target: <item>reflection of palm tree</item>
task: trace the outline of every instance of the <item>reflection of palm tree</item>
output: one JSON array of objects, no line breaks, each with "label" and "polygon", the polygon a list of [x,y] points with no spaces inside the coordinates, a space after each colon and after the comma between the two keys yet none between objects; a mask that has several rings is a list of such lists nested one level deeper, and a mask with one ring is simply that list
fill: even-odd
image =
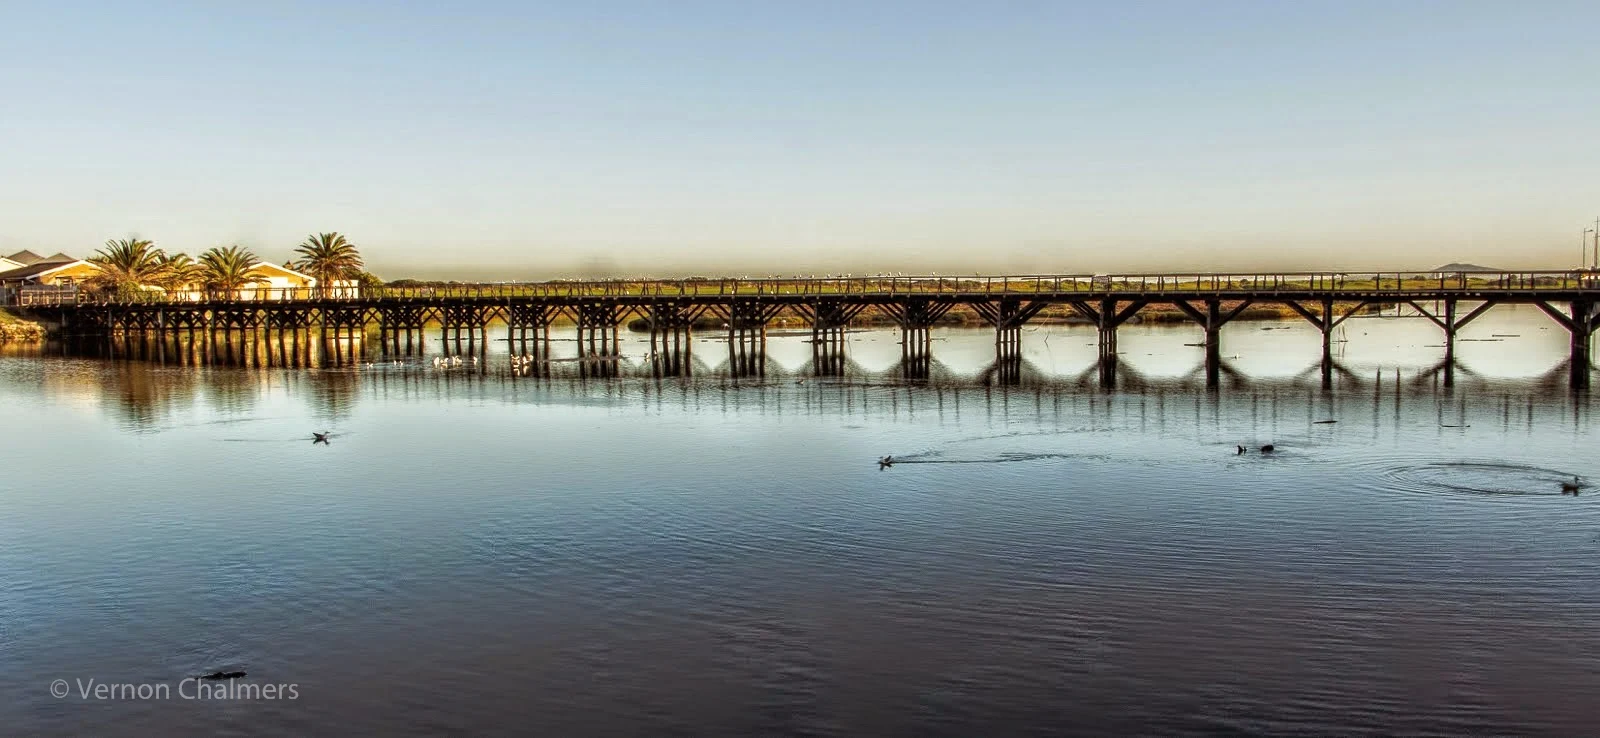
[{"label": "reflection of palm tree", "polygon": [[237,297],[239,290],[247,286],[262,284],[268,282],[263,276],[251,273],[251,269],[258,261],[257,257],[249,251],[235,245],[222,248],[213,248],[202,254],[200,263],[203,265],[205,285],[208,291],[229,298]]},{"label": "reflection of palm tree", "polygon": [[87,261],[99,268],[99,273],[90,280],[91,284],[104,289],[110,289],[123,296],[137,295],[143,286],[162,283],[167,268],[165,254],[150,241],[143,239],[108,240],[105,246]]},{"label": "reflection of palm tree", "polygon": [[312,235],[295,250],[302,257],[296,265],[300,270],[317,279],[318,291],[325,296],[334,282],[356,278],[362,273],[363,263],[358,251],[342,234],[334,232]]}]

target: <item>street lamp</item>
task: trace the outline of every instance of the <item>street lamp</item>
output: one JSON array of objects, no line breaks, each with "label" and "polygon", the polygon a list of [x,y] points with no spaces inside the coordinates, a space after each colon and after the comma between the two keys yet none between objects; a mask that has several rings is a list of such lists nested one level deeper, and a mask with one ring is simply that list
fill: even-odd
[{"label": "street lamp", "polygon": [[1591,232],[1595,233],[1595,268],[1600,270],[1600,217],[1595,220],[1595,228],[1591,229],[1586,229],[1586,232]]},{"label": "street lamp", "polygon": [[[1580,236],[1580,268],[1585,268],[1587,265],[1585,261],[1588,250],[1588,234],[1595,232],[1593,228],[1583,230]],[[1600,261],[1600,257],[1597,257],[1597,261]]]}]

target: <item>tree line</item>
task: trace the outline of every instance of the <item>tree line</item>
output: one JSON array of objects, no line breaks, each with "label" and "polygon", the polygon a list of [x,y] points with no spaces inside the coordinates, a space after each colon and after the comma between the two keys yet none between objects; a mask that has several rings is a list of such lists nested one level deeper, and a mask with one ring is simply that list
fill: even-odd
[{"label": "tree line", "polygon": [[[266,283],[266,278],[251,271],[261,260],[251,251],[238,245],[211,248],[195,259],[184,253],[168,254],[147,239],[109,239],[104,247],[85,260],[99,268],[99,274],[88,280],[90,287],[125,294],[136,293],[153,286],[170,291],[199,288],[211,293],[228,294]],[[286,263],[286,267],[315,278],[319,287],[326,288],[337,282],[354,280],[363,287],[382,282],[366,271],[358,249],[342,234],[331,232],[311,235],[293,250],[298,258]]]}]

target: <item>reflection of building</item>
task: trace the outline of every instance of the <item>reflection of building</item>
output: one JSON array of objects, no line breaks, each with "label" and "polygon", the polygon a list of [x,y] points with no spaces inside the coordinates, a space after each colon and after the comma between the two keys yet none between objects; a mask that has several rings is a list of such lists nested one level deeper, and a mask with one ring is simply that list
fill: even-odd
[{"label": "reflection of building", "polygon": [[60,253],[47,257],[41,257],[29,251],[24,250],[0,259],[0,266],[11,264],[18,265],[0,270],[0,302],[28,304],[35,301],[46,302],[57,302],[63,293],[75,293],[77,285],[99,273],[99,269],[88,262]]}]

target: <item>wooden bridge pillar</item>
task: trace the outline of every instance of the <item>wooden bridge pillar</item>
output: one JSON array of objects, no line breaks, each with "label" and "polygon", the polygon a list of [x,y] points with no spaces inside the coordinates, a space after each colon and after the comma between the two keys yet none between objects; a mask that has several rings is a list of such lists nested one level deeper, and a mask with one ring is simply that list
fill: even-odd
[{"label": "wooden bridge pillar", "polygon": [[[411,356],[415,351],[414,334],[422,332],[425,321],[424,308],[413,304],[389,304],[375,307],[379,328],[379,341],[384,356],[399,355]],[[403,334],[405,341],[403,346],[401,341]]]},{"label": "wooden bridge pillar", "polygon": [[578,356],[581,377],[613,377],[619,374],[620,347],[617,304],[609,301],[592,300],[578,304],[575,308],[577,320]]},{"label": "wooden bridge pillar", "polygon": [[660,300],[650,306],[647,318],[650,330],[650,359],[652,375],[657,377],[688,376],[692,375],[692,354],[693,324],[708,308],[688,300]]},{"label": "wooden bridge pillar", "polygon": [[359,361],[368,316],[366,307],[335,306],[322,306],[320,310],[321,366],[340,366]]},{"label": "wooden bridge pillar", "polygon": [[1220,347],[1220,330],[1224,322],[1221,312],[1220,300],[1214,299],[1208,299],[1205,304],[1207,309],[1205,325],[1205,360],[1206,386],[1210,389],[1215,389],[1219,387],[1221,358]]},{"label": "wooden bridge pillar", "polygon": [[996,333],[996,352],[992,375],[1000,384],[1014,384],[1020,381],[1022,365],[1022,351],[1021,330],[1024,324],[1050,304],[1044,300],[1025,301],[1019,297],[1004,297],[997,301],[973,302],[970,306],[995,327]]},{"label": "wooden bridge pillar", "polygon": [[1336,324],[1334,318],[1334,301],[1330,298],[1323,298],[1322,303],[1322,312],[1320,321],[1314,325],[1319,329],[1321,340],[1321,359],[1320,364],[1323,389],[1330,389],[1332,384],[1333,367],[1332,346],[1332,333]]},{"label": "wooden bridge pillar", "polygon": [[1591,383],[1592,361],[1592,339],[1599,317],[1595,309],[1596,305],[1592,300],[1576,299],[1570,303],[1568,312],[1564,313],[1545,301],[1536,301],[1535,305],[1569,331],[1570,339],[1570,384],[1573,389],[1588,389]]},{"label": "wooden bridge pillar", "polygon": [[765,372],[766,356],[766,324],[782,309],[781,305],[764,303],[758,298],[744,298],[734,297],[728,305],[711,305],[710,309],[725,319],[729,349],[729,365],[732,376],[737,377],[763,376]]},{"label": "wooden bridge pillar", "polygon": [[862,303],[848,303],[839,299],[823,298],[797,305],[797,310],[811,323],[812,339],[812,364],[814,376],[844,377],[848,364],[846,331],[849,323],[867,307]]},{"label": "wooden bridge pillar", "polygon": [[447,356],[467,354],[473,356],[487,353],[487,326],[488,320],[482,306],[475,304],[453,303],[441,306],[440,312],[441,335],[443,346],[443,353]]},{"label": "wooden bridge pillar", "polygon": [[1421,314],[1439,326],[1444,333],[1445,341],[1445,355],[1442,364],[1442,378],[1444,387],[1453,387],[1456,364],[1455,354],[1457,334],[1459,330],[1497,304],[1496,300],[1485,300],[1464,316],[1458,317],[1459,298],[1448,297],[1443,300],[1443,309],[1437,315],[1429,311],[1415,300],[1408,303]]},{"label": "wooden bridge pillar", "polygon": [[1143,298],[1131,300],[1127,307],[1121,307],[1120,300],[1112,298],[1102,298],[1097,306],[1081,300],[1067,303],[1075,310],[1097,327],[1097,338],[1098,356],[1096,364],[1101,388],[1110,389],[1116,387],[1118,362],[1117,329],[1150,302]]},{"label": "wooden bridge pillar", "polygon": [[955,306],[955,302],[935,302],[926,298],[909,298],[904,301],[885,304],[882,308],[894,318],[901,329],[901,372],[904,379],[923,380],[930,378],[932,364],[931,327]]},{"label": "wooden bridge pillar", "polygon": [[1572,301],[1570,307],[1571,327],[1569,328],[1571,340],[1571,384],[1574,389],[1589,389],[1592,370],[1592,357],[1591,340],[1594,330],[1594,304],[1588,300]]},{"label": "wooden bridge pillar", "polygon": [[1206,387],[1210,389],[1218,389],[1220,382],[1221,369],[1220,330],[1225,324],[1238,316],[1253,303],[1250,299],[1245,299],[1229,311],[1223,312],[1220,298],[1206,298],[1203,311],[1184,300],[1174,300],[1173,304],[1203,328],[1204,336]]},{"label": "wooden bridge pillar", "polygon": [[1445,301],[1444,308],[1445,356],[1444,362],[1443,383],[1446,388],[1454,386],[1455,352],[1456,334],[1459,328],[1456,317],[1457,307],[1457,300],[1449,297]]},{"label": "wooden bridge pillar", "polygon": [[506,312],[508,350],[514,358],[512,365],[514,376],[532,376],[546,378],[551,375],[551,350],[550,325],[559,313],[557,308],[542,302],[527,303],[519,302],[507,305]]}]

